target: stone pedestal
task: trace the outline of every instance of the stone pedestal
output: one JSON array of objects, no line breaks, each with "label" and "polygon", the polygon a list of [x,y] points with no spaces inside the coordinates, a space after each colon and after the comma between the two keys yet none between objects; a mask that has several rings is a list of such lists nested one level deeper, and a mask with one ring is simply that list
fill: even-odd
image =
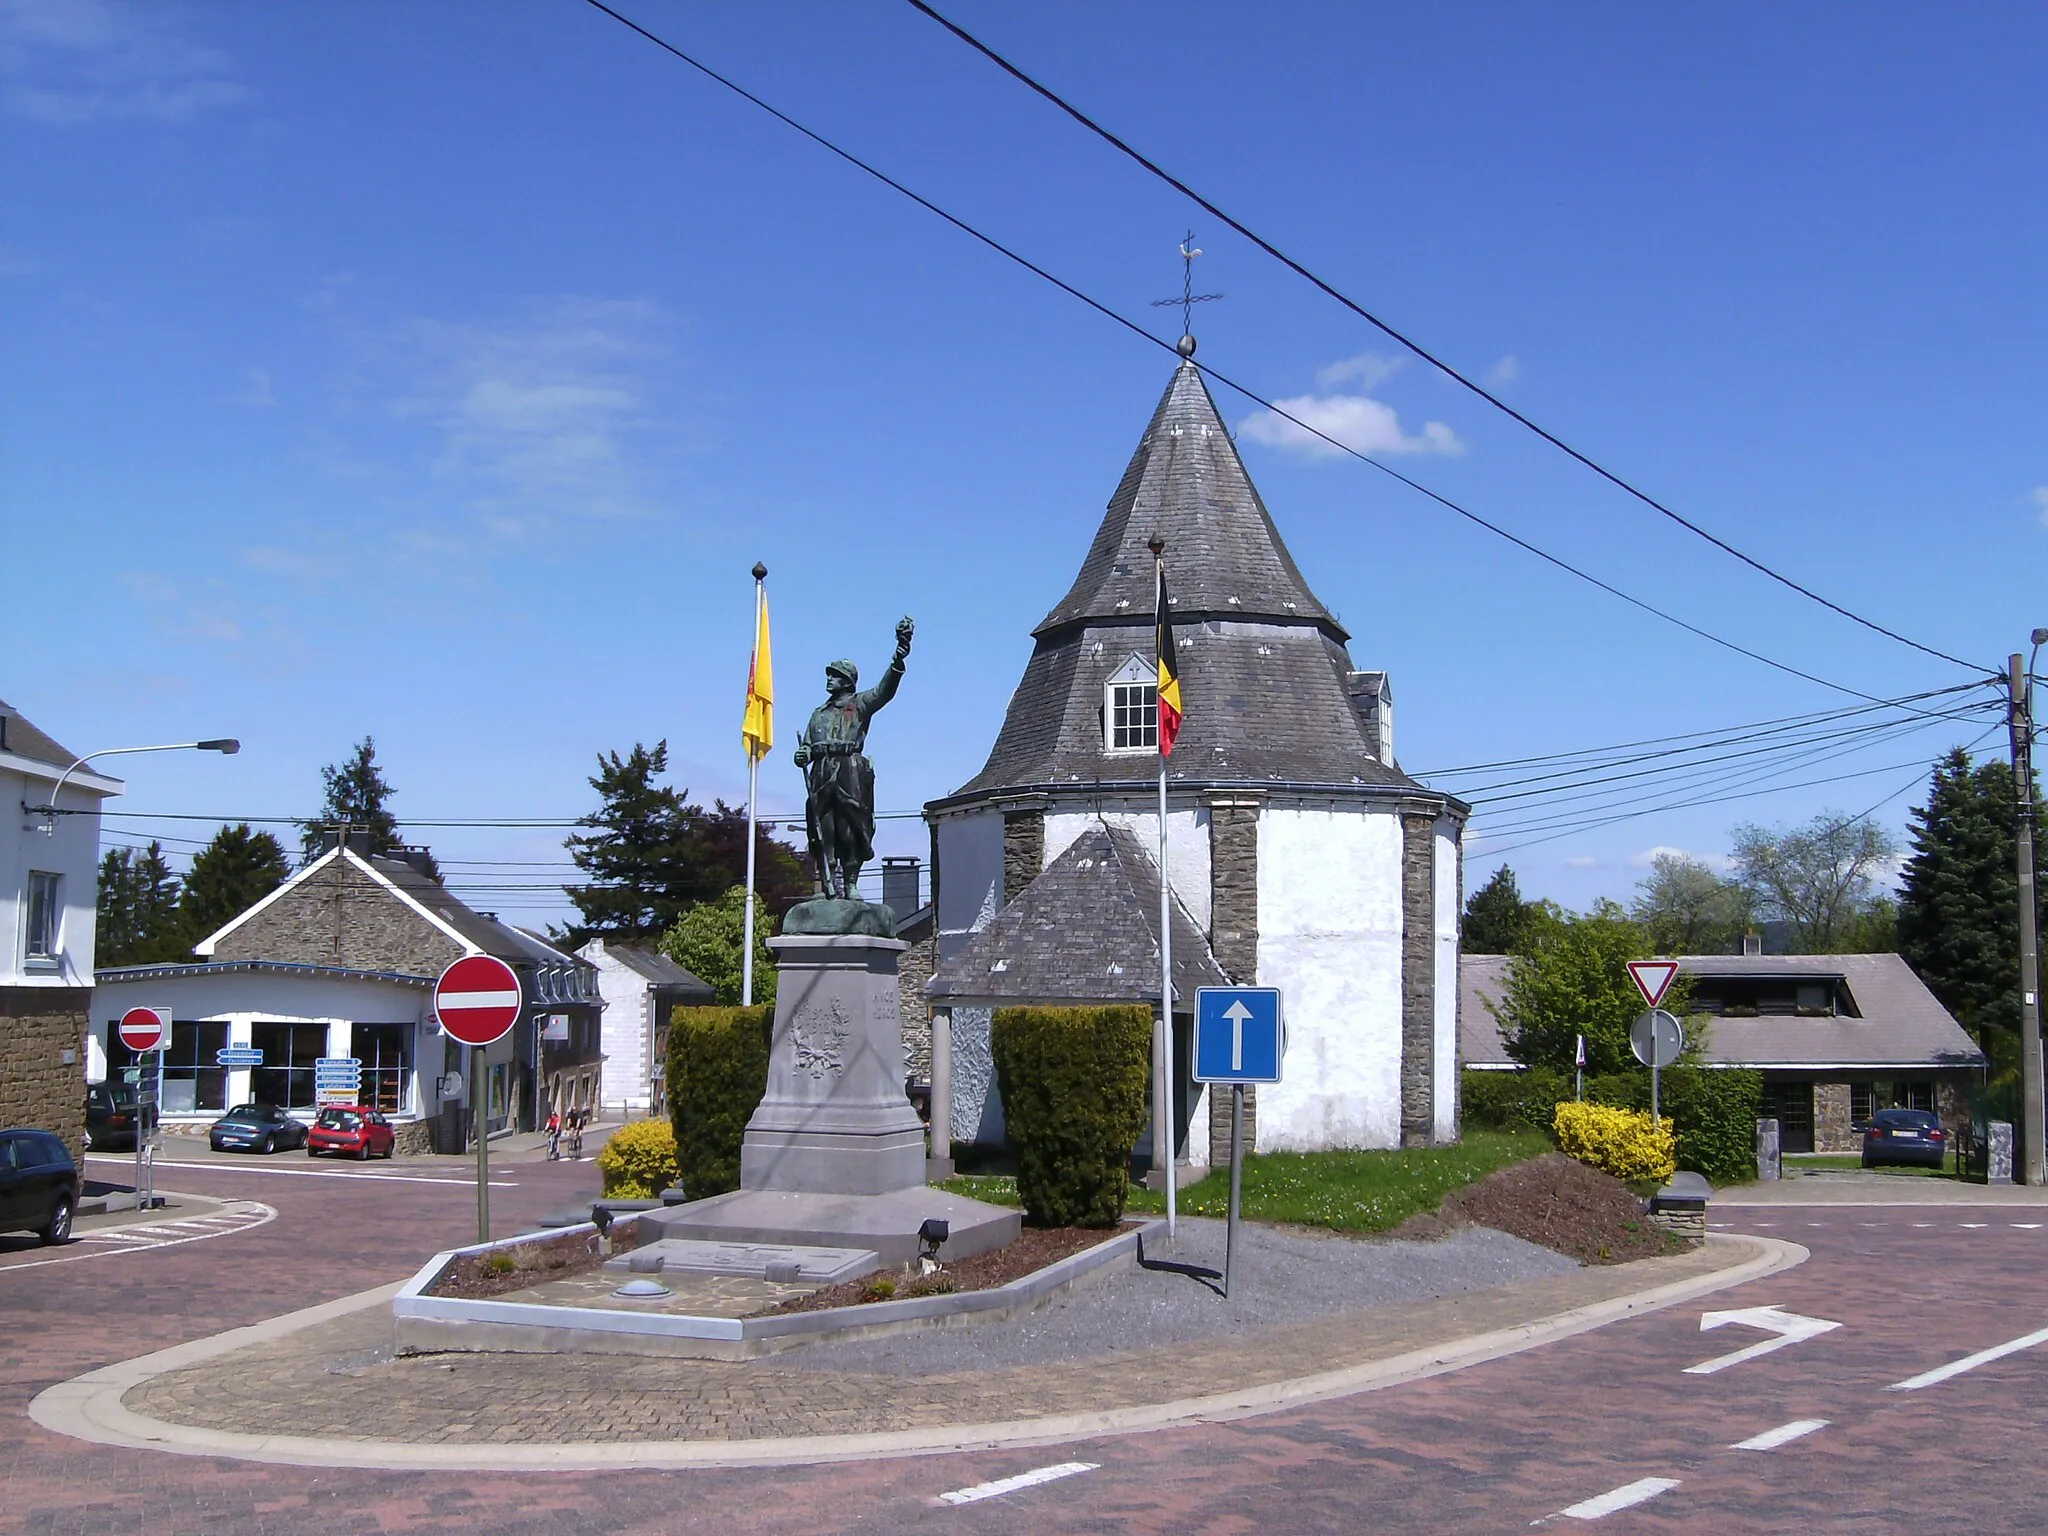
[{"label": "stone pedestal", "polygon": [[1758,1179],[1763,1182],[1782,1179],[1782,1165],[1779,1122],[1774,1117],[1757,1120],[1755,1131],[1755,1145]]},{"label": "stone pedestal", "polygon": [[1991,1122],[1987,1129],[1987,1185],[2009,1185],[2013,1183],[2013,1126],[2006,1122]]},{"label": "stone pedestal", "polygon": [[926,1177],[925,1130],[904,1089],[897,959],[909,946],[900,941],[866,935],[787,935],[767,941],[778,958],[777,999],[767,1091],[745,1130],[741,1159],[741,1190],[826,1194],[875,1195],[924,1185]]}]

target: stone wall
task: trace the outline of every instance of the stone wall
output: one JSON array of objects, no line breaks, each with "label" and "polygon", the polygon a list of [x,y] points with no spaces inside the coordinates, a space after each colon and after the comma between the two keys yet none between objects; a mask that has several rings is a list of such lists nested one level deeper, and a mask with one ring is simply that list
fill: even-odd
[{"label": "stone wall", "polygon": [[1043,811],[1006,812],[1003,821],[1003,855],[1004,863],[1002,900],[1004,905],[1015,899],[1042,871],[1044,866],[1045,820]]},{"label": "stone wall", "polygon": [[1860,1152],[1861,1140],[1852,1129],[1851,1086],[1846,1082],[1821,1082],[1814,1085],[1814,1152],[1819,1153]]},{"label": "stone wall", "polygon": [[266,960],[434,976],[465,952],[462,946],[421,917],[389,889],[354,864],[338,859],[296,885],[218,942],[213,960]]},{"label": "stone wall", "polygon": [[[1232,798],[1210,801],[1210,946],[1218,963],[1231,981],[1248,986],[1257,982],[1258,922],[1258,801]],[[1230,1152],[1231,1093],[1216,1087],[1207,1093],[1209,1165],[1226,1166]],[[1256,1146],[1257,1088],[1251,1085],[1245,1093],[1244,1144],[1248,1149]]]},{"label": "stone wall", "polygon": [[1941,1124],[1953,1134],[1971,1125],[1973,1102],[1971,1084],[1968,1079],[1946,1079],[1936,1083],[1935,1111]]},{"label": "stone wall", "polygon": [[898,966],[905,1074],[914,1082],[928,1085],[931,1080],[931,1009],[923,988],[933,973],[936,956],[936,927],[933,923],[933,930],[900,955]]},{"label": "stone wall", "polygon": [[1402,846],[1401,893],[1401,1094],[1400,1139],[1403,1146],[1428,1146],[1435,1140],[1435,907],[1434,816],[1404,813],[1401,818]]},{"label": "stone wall", "polygon": [[[89,990],[69,987],[0,988],[0,1126],[36,1128],[51,1131],[63,1139],[82,1170],[84,1153],[85,1039],[89,1026]],[[63,1057],[68,1050],[73,1058],[67,1065]]]}]

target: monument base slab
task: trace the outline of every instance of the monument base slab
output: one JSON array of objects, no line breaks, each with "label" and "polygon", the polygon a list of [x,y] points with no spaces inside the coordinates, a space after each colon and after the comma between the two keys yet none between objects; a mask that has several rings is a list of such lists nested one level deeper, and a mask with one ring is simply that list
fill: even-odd
[{"label": "monument base slab", "polygon": [[918,1186],[877,1194],[842,1194],[744,1189],[640,1216],[642,1231],[658,1231],[662,1239],[873,1250],[888,1265],[904,1264],[920,1256],[919,1229],[926,1220],[937,1218],[949,1224],[949,1240],[938,1250],[941,1261],[956,1261],[999,1248],[1017,1239],[1021,1229],[1022,1213],[928,1186]]}]

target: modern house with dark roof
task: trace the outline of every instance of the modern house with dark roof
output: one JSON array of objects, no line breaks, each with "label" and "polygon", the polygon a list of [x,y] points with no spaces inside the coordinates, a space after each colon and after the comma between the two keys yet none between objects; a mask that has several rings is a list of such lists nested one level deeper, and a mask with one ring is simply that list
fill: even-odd
[{"label": "modern house with dark roof", "polygon": [[[1898,954],[1773,956],[1747,955],[1678,956],[1681,973],[1693,982],[1689,1032],[1706,1035],[1702,1058],[1708,1066],[1756,1068],[1764,1076],[1764,1114],[1778,1119],[1785,1152],[1852,1152],[1860,1149],[1859,1128],[1876,1108],[1901,1107],[1935,1110],[1950,1126],[1968,1122],[1972,1088],[1987,1062],[1981,1050]],[[1510,958],[1468,954],[1461,963],[1465,1062],[1477,1070],[1513,1070],[1495,1009],[1504,993]]]},{"label": "modern house with dark roof", "polygon": [[926,995],[951,1013],[953,1138],[997,1140],[1002,1122],[987,1044],[993,1004],[1158,999],[1158,762],[1153,720],[1153,537],[1164,541],[1186,722],[1168,761],[1167,831],[1174,932],[1178,1159],[1203,1164],[1228,1131],[1185,1072],[1193,987],[1227,980],[1282,988],[1289,1041],[1283,1082],[1256,1090],[1255,1145],[1261,1151],[1421,1144],[1457,1136],[1457,942],[1465,804],[1410,779],[1393,756],[1392,693],[1384,673],[1354,668],[1347,629],[1307,585],[1252,483],[1198,370],[1189,360],[1178,366],[1107,508],[1073,583],[1032,632],[1033,650],[984,768],[957,791],[925,806],[934,846],[939,961]]},{"label": "modern house with dark roof", "polygon": [[86,770],[68,773],[77,757],[4,702],[0,701],[0,927],[0,1117],[0,1125],[46,1128],[66,1140],[76,1158],[84,1148],[83,1068],[88,1004],[95,981],[94,956],[101,804],[124,789],[120,780]]},{"label": "modern house with dark roof", "polygon": [[[552,1109],[595,1108],[599,1101],[602,1006],[595,967],[458,900],[431,874],[422,849],[398,858],[373,856],[352,841],[315,857],[275,890],[194,946],[200,963],[127,967],[103,972],[92,1013],[92,1078],[116,1074],[133,1063],[112,1026],[125,1008],[139,1003],[170,1007],[174,1028],[165,1061],[165,1122],[209,1120],[233,1103],[256,1099],[309,1114],[321,1100],[314,1064],[322,1059],[360,1062],[361,1099],[401,1123],[401,1149],[427,1150],[430,1126],[450,1105],[460,1111],[468,1073],[465,1049],[442,1033],[432,1005],[433,983],[449,963],[482,952],[506,961],[520,977],[526,1016],[486,1052],[487,1129],[532,1128]],[[262,1050],[259,1067],[221,1067],[216,1053],[229,1046]],[[435,1138],[459,1146],[462,1134],[450,1119]]]},{"label": "modern house with dark roof", "polygon": [[666,1036],[672,1010],[678,1006],[704,1006],[714,1001],[714,988],[656,948],[596,937],[574,952],[594,968],[603,1008],[602,1043],[603,1055],[602,1102],[628,1110],[648,1111],[660,1108]]}]

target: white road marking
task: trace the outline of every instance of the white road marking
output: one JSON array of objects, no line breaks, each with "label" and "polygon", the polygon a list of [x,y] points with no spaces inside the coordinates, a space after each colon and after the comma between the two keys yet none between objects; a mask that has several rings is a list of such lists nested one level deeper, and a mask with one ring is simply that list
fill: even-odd
[{"label": "white road marking", "polygon": [[[244,1209],[245,1220],[232,1227],[222,1227],[189,1234],[177,1234],[161,1238],[149,1238],[146,1230],[138,1230],[138,1239],[123,1244],[14,1264],[0,1263],[0,1274],[64,1263],[144,1252],[206,1240],[261,1226],[277,1218],[278,1213],[273,1207],[250,1201]],[[122,1235],[117,1231],[81,1235],[80,1246],[86,1241],[113,1238]]]},{"label": "white road marking", "polygon": [[1653,1478],[1641,1479],[1560,1511],[1563,1517],[1586,1521],[1597,1520],[1617,1511],[1643,1503],[1679,1485],[1679,1479]]},{"label": "white road marking", "polygon": [[1762,1451],[1773,1450],[1825,1427],[1831,1421],[1816,1419],[1808,1419],[1791,1422],[1737,1443],[1730,1448],[1739,1450]]},{"label": "white road marking", "polygon": [[1916,1222],[1911,1225],[1918,1229],[1930,1228],[1934,1223],[1926,1222]]},{"label": "white road marking", "polygon": [[1761,1306],[1745,1309],[1702,1313],[1700,1327],[1703,1332],[1732,1324],[1740,1324],[1773,1333],[1775,1337],[1685,1369],[1686,1374],[1708,1375],[1840,1327],[1838,1322],[1791,1313],[1774,1306]]},{"label": "white road marking", "polygon": [[1070,1462],[1046,1467],[1021,1474],[941,1494],[936,1501],[953,1505],[962,1505],[1040,1485],[1081,1473],[1098,1469],[1099,1464]]},{"label": "white road marking", "polygon": [[2013,1229],[2025,1230],[2040,1230],[2043,1224],[2038,1222],[2014,1222],[2009,1224]]},{"label": "white road marking", "polygon": [[2044,1329],[1979,1352],[1889,1386],[1886,1391],[1916,1391],[1945,1381],[1955,1376],[2010,1355],[2048,1342],[2048,1329]]},{"label": "white road marking", "polygon": [[[259,1175],[331,1178],[421,1183],[473,1189],[475,1179],[365,1172],[345,1172],[327,1169],[244,1166],[208,1162],[198,1163],[157,1161],[154,1167],[192,1171],[233,1173]],[[518,1183],[493,1179],[490,1188],[518,1188]],[[132,1167],[132,1160],[108,1158],[102,1161],[129,1163]]]},{"label": "white road marking", "polygon": [[1964,1222],[1959,1224],[1963,1229],[1970,1230],[1984,1229],[1989,1224],[1981,1222]]}]

